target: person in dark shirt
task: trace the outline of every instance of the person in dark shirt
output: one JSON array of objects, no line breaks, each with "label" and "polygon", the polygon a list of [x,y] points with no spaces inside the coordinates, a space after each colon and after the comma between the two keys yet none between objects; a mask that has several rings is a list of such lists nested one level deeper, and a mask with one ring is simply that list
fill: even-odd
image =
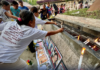
[{"label": "person in dark shirt", "polygon": [[41,15],[41,19],[44,20],[48,18],[48,10],[46,8],[45,4],[43,4],[43,9],[40,10]]},{"label": "person in dark shirt", "polygon": [[58,6],[57,8],[56,4],[53,4],[53,6],[55,10],[55,17],[57,15],[58,11]]},{"label": "person in dark shirt", "polygon": [[63,13],[64,9],[63,8],[63,4],[61,4],[60,11],[60,13]]}]

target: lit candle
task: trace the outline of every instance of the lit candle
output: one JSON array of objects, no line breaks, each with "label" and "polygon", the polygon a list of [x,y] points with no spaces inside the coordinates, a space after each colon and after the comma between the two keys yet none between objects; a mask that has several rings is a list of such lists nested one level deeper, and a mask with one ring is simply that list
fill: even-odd
[{"label": "lit candle", "polygon": [[80,34],[77,39],[79,40],[80,38]]},{"label": "lit candle", "polygon": [[99,38],[95,39],[94,43],[95,42],[98,42]]},{"label": "lit candle", "polygon": [[93,46],[92,49],[94,50],[96,47],[97,46]]},{"label": "lit candle", "polygon": [[98,38],[94,40],[95,43],[99,45],[100,45],[100,42],[98,42],[99,38]]},{"label": "lit candle", "polygon": [[90,41],[88,38],[84,43],[84,44],[88,44]]},{"label": "lit candle", "polygon": [[79,70],[81,69],[82,59],[83,61],[83,55],[86,49],[87,48],[82,48],[81,54],[79,62],[78,69]]}]

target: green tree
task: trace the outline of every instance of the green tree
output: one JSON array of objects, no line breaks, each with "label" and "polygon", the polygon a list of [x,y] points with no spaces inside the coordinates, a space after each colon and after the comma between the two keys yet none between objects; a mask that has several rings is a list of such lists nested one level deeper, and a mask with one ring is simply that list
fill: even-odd
[{"label": "green tree", "polygon": [[25,2],[27,2],[32,5],[37,5],[37,0],[28,0],[30,1],[26,0],[22,0]]}]

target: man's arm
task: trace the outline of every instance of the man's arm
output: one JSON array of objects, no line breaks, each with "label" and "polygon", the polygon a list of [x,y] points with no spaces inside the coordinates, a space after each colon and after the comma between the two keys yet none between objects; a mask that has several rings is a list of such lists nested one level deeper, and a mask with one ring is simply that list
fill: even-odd
[{"label": "man's arm", "polygon": [[35,16],[36,22],[35,23],[36,25],[40,24],[44,25],[42,24],[53,24],[57,25],[57,23],[53,22],[47,22],[36,17]]},{"label": "man's arm", "polygon": [[5,12],[5,15],[11,18],[18,19],[18,17],[14,16],[7,12]]},{"label": "man's arm", "polygon": [[44,24],[53,24],[57,25],[57,23],[55,22],[47,22]]},{"label": "man's arm", "polygon": [[55,31],[49,31],[46,36],[49,36],[54,35],[63,31],[63,28],[61,28]]}]

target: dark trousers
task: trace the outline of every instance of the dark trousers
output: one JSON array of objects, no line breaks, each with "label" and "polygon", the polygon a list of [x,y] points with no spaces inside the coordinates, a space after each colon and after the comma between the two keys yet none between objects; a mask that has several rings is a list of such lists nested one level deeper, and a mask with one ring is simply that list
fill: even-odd
[{"label": "dark trousers", "polygon": [[35,48],[33,42],[33,40],[29,45],[29,49],[33,54],[35,52]]},{"label": "dark trousers", "polygon": [[55,12],[55,16],[56,16],[58,12],[59,11]]}]

